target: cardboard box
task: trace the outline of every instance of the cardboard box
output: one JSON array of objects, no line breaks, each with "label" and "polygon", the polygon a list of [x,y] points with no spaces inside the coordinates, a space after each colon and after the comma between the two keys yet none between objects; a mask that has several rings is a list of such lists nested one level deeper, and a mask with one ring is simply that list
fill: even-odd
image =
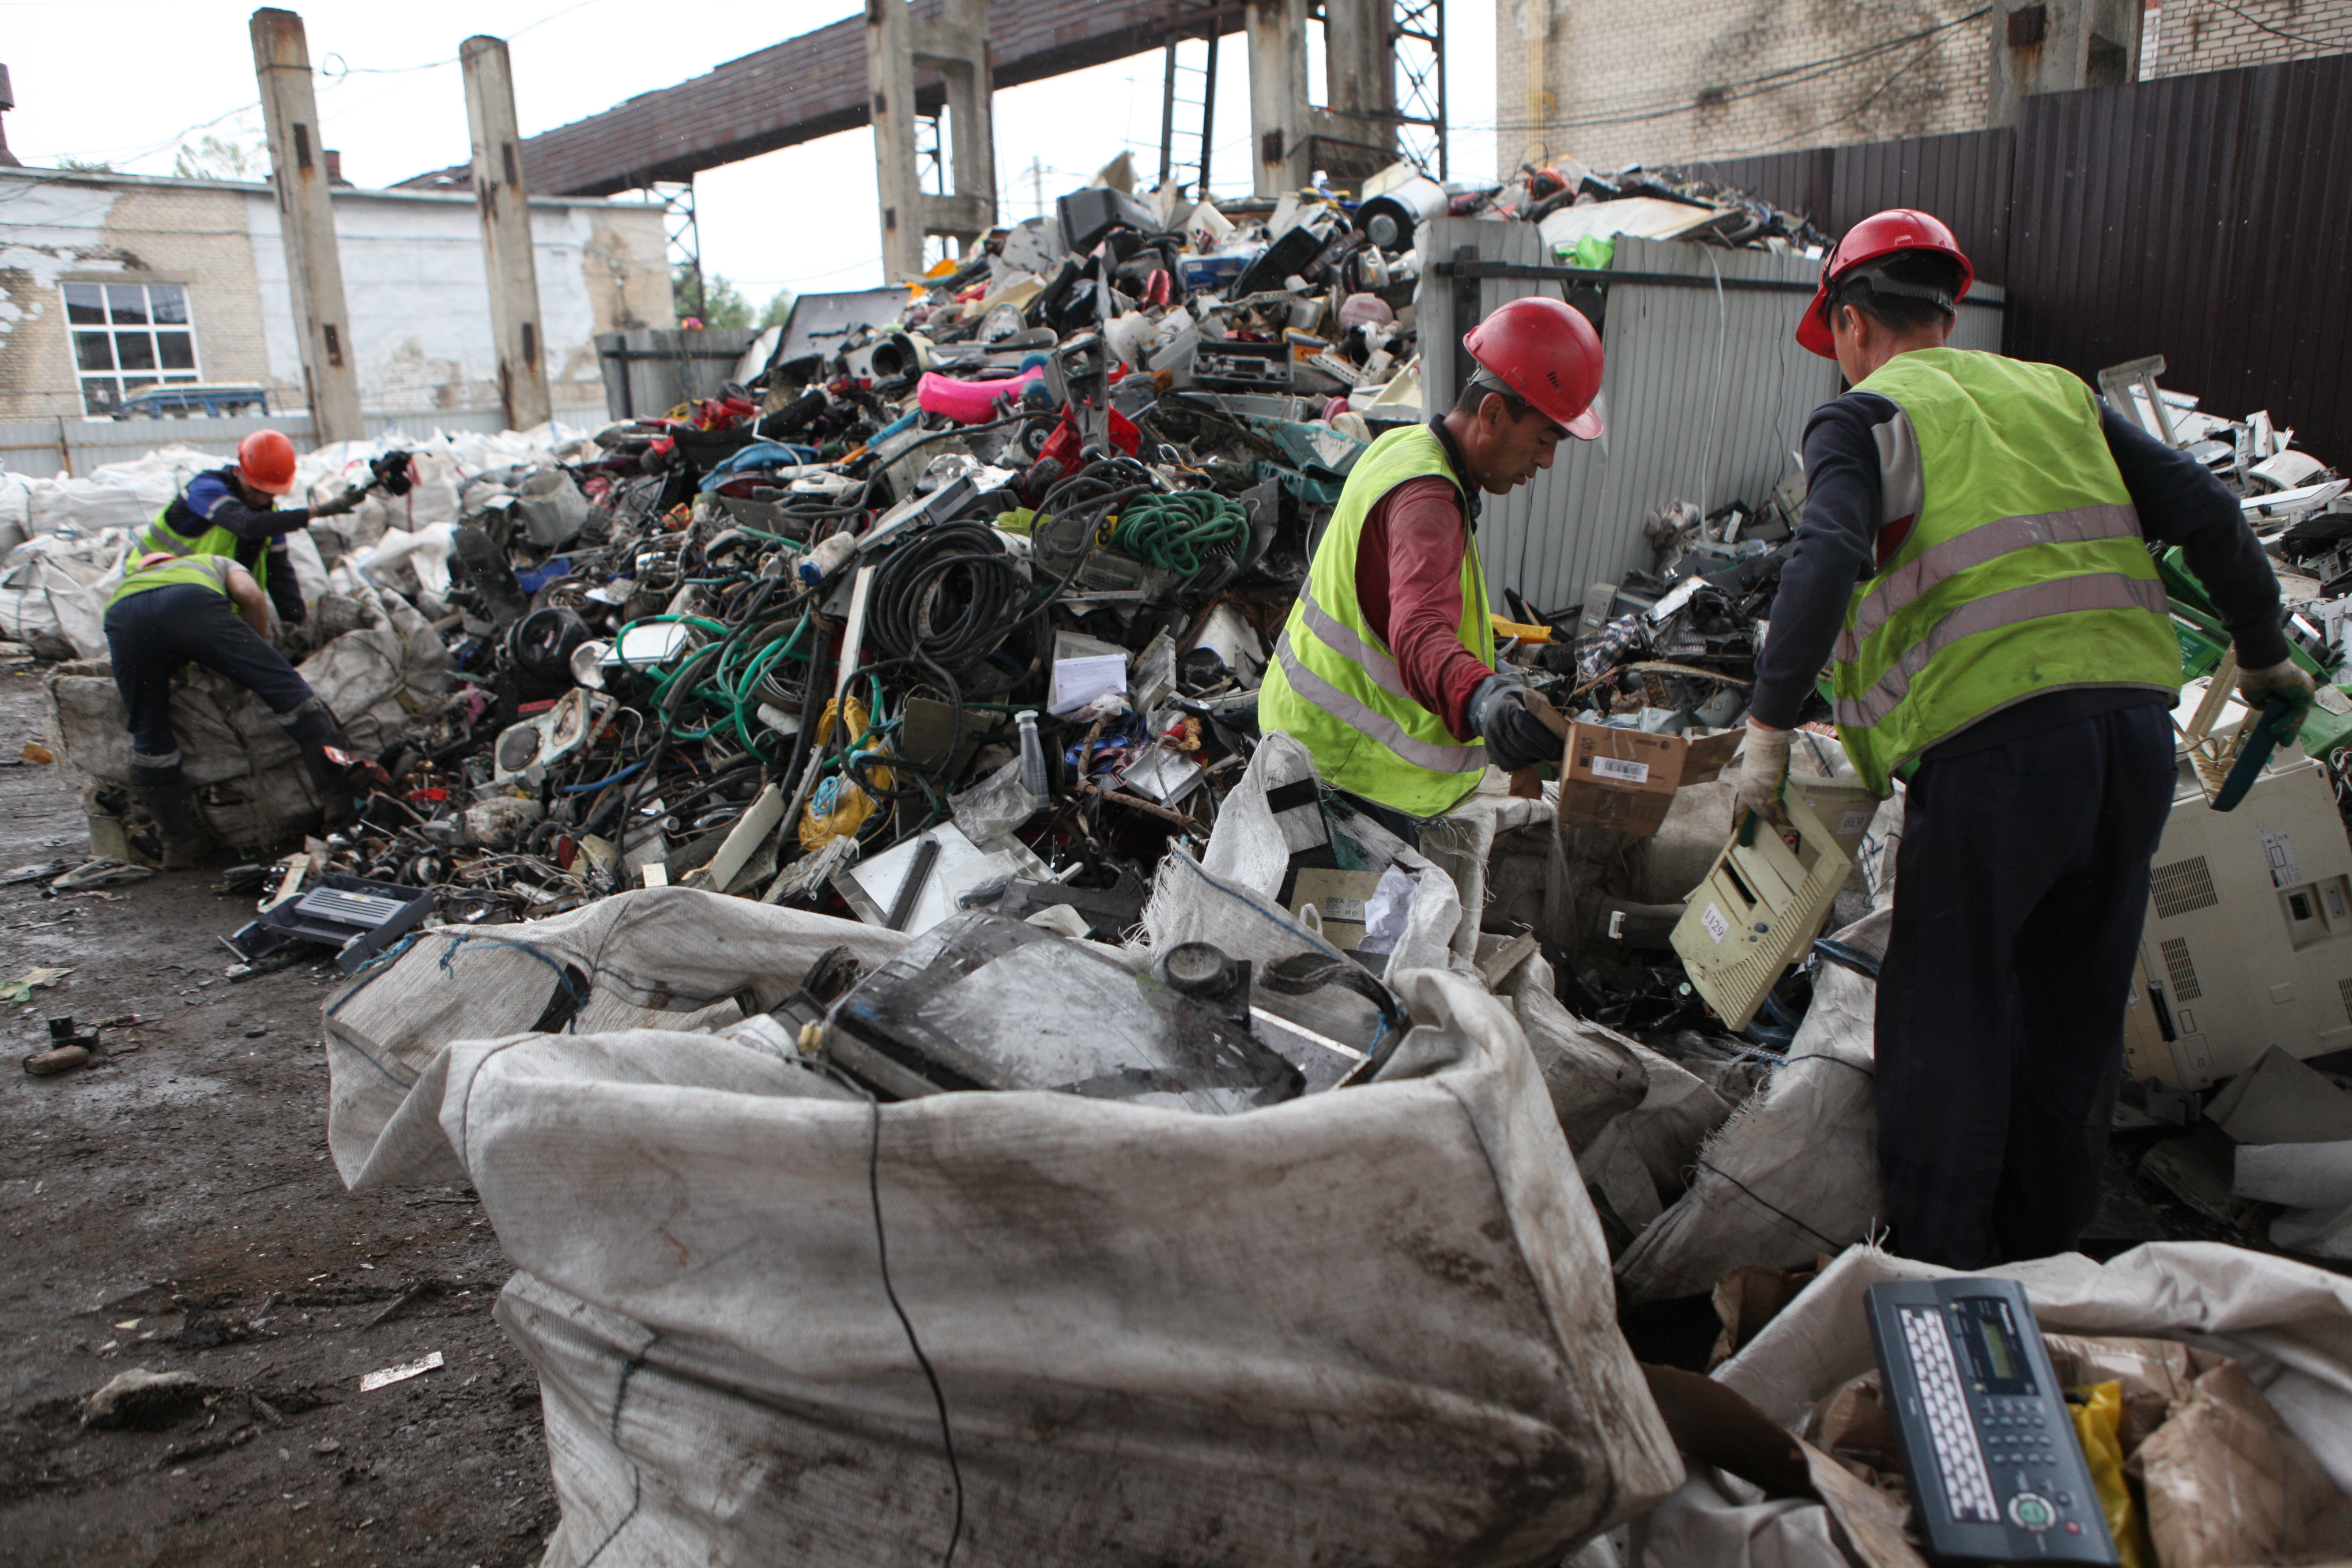
[{"label": "cardboard box", "polygon": [[1697,740],[1575,721],[1570,725],[1559,793],[1558,816],[1566,825],[1608,828],[1638,837],[1655,836],[1680,787],[1714,780],[1738,752],[1743,731],[1735,729]]}]

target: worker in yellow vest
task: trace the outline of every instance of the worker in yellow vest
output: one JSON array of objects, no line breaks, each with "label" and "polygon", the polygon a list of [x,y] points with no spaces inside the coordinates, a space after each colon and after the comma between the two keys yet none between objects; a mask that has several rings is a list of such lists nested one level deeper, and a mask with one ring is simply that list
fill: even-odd
[{"label": "worker in yellow vest", "polygon": [[174,671],[194,663],[223,675],[259,695],[299,749],[331,819],[348,815],[351,802],[342,769],[328,751],[351,747],[326,705],[269,641],[271,603],[251,573],[226,555],[151,552],[142,557],[110,599],[104,624],[115,680],[130,721],[132,784],[137,798],[156,824],[165,868],[196,865],[212,843],[195,817],[169,713]]},{"label": "worker in yellow vest", "polygon": [[2181,684],[2180,653],[2148,544],[2179,544],[2234,638],[2244,693],[2310,695],[2311,682],[2288,657],[2275,576],[2233,498],[2198,461],[2150,437],[2065,370],[1947,345],[1973,269],[1947,226],[1927,214],[1896,209],[1858,223],[1830,256],[1796,337],[1811,352],[1835,359],[1852,390],[1812,413],[1803,442],[1808,493],[1761,651],[1738,790],[1742,811],[1781,822],[1790,729],[1827,664],[1839,736],[1859,775],[1883,795],[1908,775],[1891,927],[1875,1002],[1875,1092],[1890,1246],[1906,1256],[1965,1270],[2073,1250],[2095,1211],[2121,1069],[2124,1013],[2158,849],[2178,781],[2170,712]]},{"label": "worker in yellow vest", "polygon": [[1505,304],[1463,340],[1478,369],[1444,416],[1382,435],[1357,459],[1313,557],[1307,582],[1277,642],[1259,696],[1260,730],[1288,732],[1309,751],[1322,783],[1349,795],[1406,840],[1469,795],[1490,762],[1507,771],[1559,759],[1561,742],[1527,707],[1524,677],[1499,669],[1475,529],[1481,495],[1505,495],[1550,467],[1561,439],[1601,436],[1601,342],[1588,319],[1562,301],[1532,297]]},{"label": "worker in yellow vest", "polygon": [[351,512],[368,491],[368,484],[350,484],[331,499],[309,507],[281,508],[276,502],[294,488],[298,460],[290,441],[280,432],[260,429],[242,438],[234,463],[196,474],[139,534],[137,547],[143,552],[165,552],[174,555],[215,554],[234,559],[264,587],[281,623],[299,626],[307,616],[285,541],[316,519]]}]

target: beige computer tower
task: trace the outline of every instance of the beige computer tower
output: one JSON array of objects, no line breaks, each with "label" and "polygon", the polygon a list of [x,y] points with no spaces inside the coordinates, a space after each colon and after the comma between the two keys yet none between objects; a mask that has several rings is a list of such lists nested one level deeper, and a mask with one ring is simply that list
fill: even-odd
[{"label": "beige computer tower", "polygon": [[2150,901],[2126,1025],[2126,1071],[2134,1080],[2173,1089],[2203,1089],[2246,1068],[2273,1044],[2301,1058],[2352,1047],[2352,852],[2326,770],[2299,757],[2263,775],[2232,813],[2213,812],[2200,788],[2189,782],[2177,797],[2153,869]]}]

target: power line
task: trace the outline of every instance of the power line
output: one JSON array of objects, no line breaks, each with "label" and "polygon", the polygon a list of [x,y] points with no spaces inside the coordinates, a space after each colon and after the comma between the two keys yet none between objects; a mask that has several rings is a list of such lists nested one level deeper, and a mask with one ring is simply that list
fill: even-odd
[{"label": "power line", "polygon": [[2341,47],[2340,44],[2327,43],[2284,31],[2261,20],[2227,0],[2210,0],[2211,3],[2263,31],[2286,40],[2333,51]]},{"label": "power line", "polygon": [[1705,104],[1685,101],[1654,109],[1599,113],[1569,119],[1526,122],[1498,121],[1490,126],[1455,124],[1451,130],[1504,132],[1540,132],[1552,130],[1594,128],[1667,119],[1793,87],[1974,22],[1989,16],[1991,8],[1986,5],[1959,17],[1843,54],[1786,68],[1710,92]]}]

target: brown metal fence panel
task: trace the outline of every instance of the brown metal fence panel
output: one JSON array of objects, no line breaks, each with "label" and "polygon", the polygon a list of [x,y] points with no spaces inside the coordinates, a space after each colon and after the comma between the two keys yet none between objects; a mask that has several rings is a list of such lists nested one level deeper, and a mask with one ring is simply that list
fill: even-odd
[{"label": "brown metal fence panel", "polygon": [[1950,226],[1981,277],[1990,283],[2008,280],[2010,184],[2013,136],[2005,129],[1712,162],[1693,166],[1690,172],[1810,216],[1816,226],[1833,237],[1871,213],[1902,205],[1932,213]]},{"label": "brown metal fence panel", "polygon": [[2026,99],[2018,129],[2008,352],[2091,374],[2103,366],[2152,353],[2166,356],[2168,386],[2199,395],[2213,411],[2238,416],[2263,407],[2326,461],[2352,463],[2352,55]]}]

